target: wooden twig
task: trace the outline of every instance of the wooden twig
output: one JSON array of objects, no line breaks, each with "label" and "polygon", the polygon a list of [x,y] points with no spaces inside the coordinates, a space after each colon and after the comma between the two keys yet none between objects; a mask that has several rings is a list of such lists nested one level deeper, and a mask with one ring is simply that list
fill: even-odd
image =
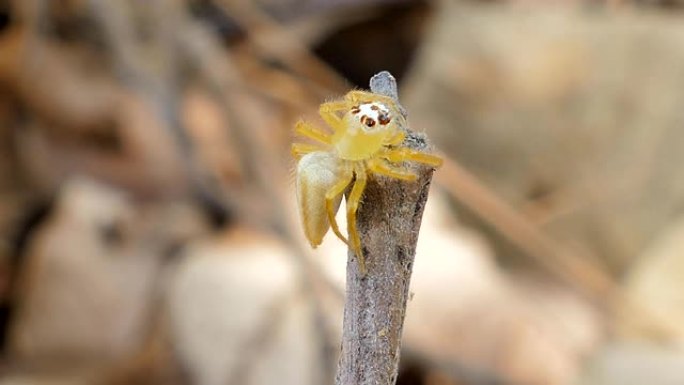
[{"label": "wooden twig", "polygon": [[[363,201],[357,212],[357,224],[366,261],[367,274],[362,275],[353,250],[348,251],[347,278],[347,288],[343,327],[342,348],[336,379],[336,385],[379,384],[388,385],[396,383],[400,351],[400,344],[417,239],[433,169],[428,167],[414,165],[413,171],[420,175],[416,182],[407,182],[389,178],[372,176],[365,190]],[[371,91],[396,98],[396,82],[388,72],[382,72],[371,78]],[[403,144],[415,149],[424,150],[428,147],[425,137],[407,130],[407,141]]]}]

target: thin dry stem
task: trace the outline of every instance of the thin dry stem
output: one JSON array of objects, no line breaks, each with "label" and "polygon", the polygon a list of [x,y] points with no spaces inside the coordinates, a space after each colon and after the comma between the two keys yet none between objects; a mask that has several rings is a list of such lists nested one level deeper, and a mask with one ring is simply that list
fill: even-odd
[{"label": "thin dry stem", "polygon": [[[367,274],[361,275],[354,250],[348,251],[346,304],[345,302],[342,348],[336,379],[337,385],[378,384],[394,384],[397,377],[402,331],[418,235],[433,169],[429,167],[415,165],[413,171],[420,175],[414,183],[391,178],[371,176],[364,192],[363,200],[357,212],[357,225],[366,262]],[[396,98],[396,82],[388,72],[383,72],[371,78],[371,91]],[[424,137],[407,130],[407,138],[404,144],[418,150],[425,150],[428,146]]]}]

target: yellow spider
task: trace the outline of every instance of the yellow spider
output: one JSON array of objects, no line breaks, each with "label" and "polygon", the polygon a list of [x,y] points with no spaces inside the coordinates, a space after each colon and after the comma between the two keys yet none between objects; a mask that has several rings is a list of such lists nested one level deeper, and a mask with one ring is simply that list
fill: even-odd
[{"label": "yellow spider", "polygon": [[[442,158],[401,146],[405,136],[406,121],[393,98],[364,91],[351,91],[341,100],[322,104],[318,112],[333,131],[332,135],[300,120],[295,127],[296,133],[314,140],[317,144],[293,143],[291,152],[299,160],[296,172],[296,187],[299,210],[305,234],[312,247],[317,248],[329,228],[354,251],[358,258],[360,270],[365,275],[365,263],[356,226],[356,212],[366,185],[368,173],[373,173],[407,181],[415,181],[417,175],[400,166],[403,161],[413,161],[436,167],[441,166]],[[348,240],[340,231],[335,218],[343,194],[352,180],[356,180],[347,199],[347,210]]]}]

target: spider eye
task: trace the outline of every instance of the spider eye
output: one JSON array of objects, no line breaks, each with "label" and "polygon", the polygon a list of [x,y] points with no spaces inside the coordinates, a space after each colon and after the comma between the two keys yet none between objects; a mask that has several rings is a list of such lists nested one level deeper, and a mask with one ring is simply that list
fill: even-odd
[{"label": "spider eye", "polygon": [[389,115],[390,114],[382,113],[380,115],[379,113],[378,122],[382,125],[386,125],[390,123],[391,119]]},{"label": "spider eye", "polygon": [[371,127],[375,126],[376,122],[374,119],[366,115],[364,115],[360,118],[360,122],[364,125],[370,128]]}]

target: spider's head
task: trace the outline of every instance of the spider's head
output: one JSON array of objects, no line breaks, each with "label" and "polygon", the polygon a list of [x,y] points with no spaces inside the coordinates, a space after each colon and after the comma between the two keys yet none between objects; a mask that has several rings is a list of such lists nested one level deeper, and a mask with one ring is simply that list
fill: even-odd
[{"label": "spider's head", "polygon": [[391,112],[384,104],[377,102],[369,102],[353,106],[350,111],[352,115],[353,120],[358,121],[362,130],[367,133],[380,131],[388,126],[392,120]]},{"label": "spider's head", "polygon": [[338,153],[343,159],[354,160],[370,159],[381,150],[396,133],[397,129],[397,121],[400,117],[394,114],[395,109],[379,101],[367,101],[359,103],[351,104],[344,118],[344,129],[340,130],[333,135],[332,142]]}]

